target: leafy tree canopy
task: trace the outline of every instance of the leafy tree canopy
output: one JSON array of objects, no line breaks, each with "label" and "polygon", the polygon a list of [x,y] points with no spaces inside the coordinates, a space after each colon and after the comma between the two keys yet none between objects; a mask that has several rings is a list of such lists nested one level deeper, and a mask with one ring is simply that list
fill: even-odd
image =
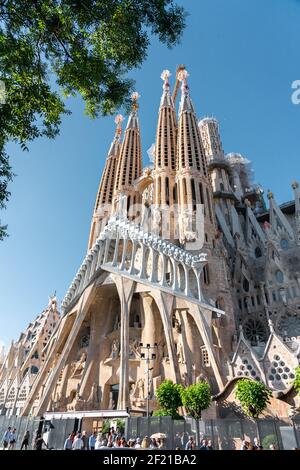
[{"label": "leafy tree canopy", "polygon": [[170,416],[174,418],[178,417],[178,409],[182,404],[181,394],[182,392],[182,386],[178,384],[174,384],[171,380],[166,380],[157,388],[156,393],[157,400],[160,407],[160,409],[157,415],[160,416]]},{"label": "leafy tree canopy", "polygon": [[182,403],[185,408],[188,414],[192,417],[196,419],[201,419],[201,415],[202,411],[208,408],[211,402],[211,392],[210,385],[205,381],[201,381],[197,383],[189,386],[181,390]]},{"label": "leafy tree canopy", "polygon": [[239,400],[241,404],[242,408],[247,415],[253,418],[256,418],[263,412],[270,400],[269,400],[272,395],[272,392],[262,382],[246,379],[242,379],[237,382],[235,390],[235,398]]},{"label": "leafy tree canopy", "polygon": [[[22,149],[26,149],[26,143],[42,136],[53,138],[58,134],[62,116],[68,112],[59,90],[66,96],[80,94],[86,103],[86,113],[93,118],[115,112],[117,108],[126,104],[133,82],[126,77],[129,70],[140,66],[146,57],[151,35],[157,36],[159,40],[170,47],[178,41],[185,26],[185,11],[171,0],[0,0],[0,80],[5,86],[5,103],[0,99],[0,209],[4,207],[9,195],[7,188],[8,181],[12,178],[12,173],[4,147],[8,141],[13,141],[21,145]],[[0,240],[5,235],[5,228],[0,229]]]}]

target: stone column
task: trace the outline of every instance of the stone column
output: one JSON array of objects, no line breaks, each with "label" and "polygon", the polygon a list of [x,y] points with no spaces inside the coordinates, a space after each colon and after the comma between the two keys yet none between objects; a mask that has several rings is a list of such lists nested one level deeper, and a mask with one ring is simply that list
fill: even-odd
[{"label": "stone column", "polygon": [[120,357],[119,380],[119,393],[117,409],[124,410],[129,406],[129,334],[129,316],[132,297],[135,285],[133,281],[114,275],[113,277],[117,288],[120,300],[121,310],[120,346]]}]

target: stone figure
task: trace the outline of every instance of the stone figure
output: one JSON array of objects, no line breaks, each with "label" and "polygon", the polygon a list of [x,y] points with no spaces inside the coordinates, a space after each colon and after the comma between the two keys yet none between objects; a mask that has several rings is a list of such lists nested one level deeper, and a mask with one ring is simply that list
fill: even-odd
[{"label": "stone figure", "polygon": [[136,339],[131,339],[129,343],[129,358],[133,359],[136,358],[140,357],[139,345],[139,341]]},{"label": "stone figure", "polygon": [[111,357],[113,359],[117,358],[119,354],[119,352],[120,344],[118,339],[114,339],[112,342]]},{"label": "stone figure", "polygon": [[185,363],[184,350],[182,340],[180,339],[176,344],[177,354],[179,364],[180,363]]},{"label": "stone figure", "polygon": [[135,384],[132,384],[130,392],[131,400],[134,401],[135,399],[139,399],[143,400],[145,395],[144,386],[144,379],[140,378]]},{"label": "stone figure", "polygon": [[160,232],[161,222],[161,212],[159,208],[157,207],[156,206],[153,210],[152,223],[152,229],[153,233],[159,236]]},{"label": "stone figure", "polygon": [[178,333],[181,333],[181,324],[176,314],[174,314],[173,317],[173,326]]},{"label": "stone figure", "polygon": [[83,352],[81,356],[79,361],[76,363],[75,361],[75,365],[73,362],[74,373],[73,371],[72,377],[79,377],[82,375],[84,367],[85,367],[86,357],[87,357],[85,352]]},{"label": "stone figure", "polygon": [[98,388],[97,384],[94,382],[91,388],[91,390],[90,394],[88,398],[88,402],[90,402],[96,404],[100,402]]},{"label": "stone figure", "polygon": [[186,209],[183,212],[180,219],[181,232],[181,236],[182,240],[187,241],[191,241],[195,240],[196,236],[195,237],[195,232],[192,231],[192,215],[191,211]]}]

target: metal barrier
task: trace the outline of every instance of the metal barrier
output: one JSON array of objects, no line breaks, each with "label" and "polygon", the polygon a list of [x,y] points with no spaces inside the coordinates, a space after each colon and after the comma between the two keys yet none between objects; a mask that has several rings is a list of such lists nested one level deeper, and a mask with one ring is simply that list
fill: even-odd
[{"label": "metal barrier", "polygon": [[[222,419],[199,421],[200,439],[210,439],[215,450],[240,450],[243,439],[253,442],[254,436],[258,438],[264,449],[269,449],[270,444],[274,444],[276,449],[287,449],[300,448],[300,415],[290,420],[277,418],[270,418],[254,420],[246,419]],[[37,432],[42,433],[50,448],[63,449],[64,442],[70,432],[82,429],[80,420],[72,418],[47,420],[37,417],[14,417],[0,416],[0,449],[3,444],[3,436],[8,426],[15,427],[17,439],[15,448],[19,450],[25,433],[28,429],[30,433],[29,449],[33,448],[32,444]],[[197,443],[196,420],[187,417],[182,419],[173,420],[169,417],[131,417],[126,419],[125,438],[149,437],[156,433],[161,433],[166,436],[162,441],[166,450],[179,448],[184,450],[189,436],[193,436]]]},{"label": "metal barrier", "polygon": [[[270,444],[274,445],[276,449],[291,449],[300,447],[300,416],[291,420],[276,418],[270,418],[254,420],[246,419],[222,419],[199,421],[199,426],[200,432],[199,439],[210,439],[215,450],[236,450],[240,449],[244,439],[253,442],[254,437],[258,438],[264,449],[269,449]],[[132,438],[142,438],[146,436],[150,437],[156,433],[161,433],[165,434],[164,443],[165,448],[169,450],[179,448],[184,449],[190,435],[193,436],[197,443],[196,420],[190,418],[186,418],[178,420],[173,420],[169,417],[132,417],[127,419],[126,434],[127,439]]]}]

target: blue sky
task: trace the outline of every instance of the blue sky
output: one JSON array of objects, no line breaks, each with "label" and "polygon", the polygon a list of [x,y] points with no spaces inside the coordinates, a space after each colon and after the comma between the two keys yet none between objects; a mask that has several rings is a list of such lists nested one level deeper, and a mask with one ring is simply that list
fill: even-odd
[{"label": "blue sky", "polygon": [[[129,75],[136,79],[136,88],[141,95],[139,113],[142,132],[143,156],[144,164],[148,163],[147,150],[154,141],[158,107],[161,93],[160,72],[167,67],[174,74],[177,65],[184,63],[190,73],[189,82],[191,94],[198,116],[214,115],[219,121],[225,152],[235,151],[243,154],[252,161],[256,179],[265,189],[272,188],[278,203],[292,199],[291,181],[296,179],[300,180],[299,143],[300,106],[291,103],[292,82],[300,78],[300,3],[296,0],[191,0],[182,2],[190,14],[187,20],[187,27],[180,45],[171,50],[153,40],[147,59],[140,69]],[[0,244],[0,341],[7,345],[20,334],[48,303],[48,295],[56,290],[59,302],[63,297],[85,255],[94,202],[102,169],[114,130],[113,118],[102,118],[92,121],[83,114],[83,105],[80,99],[73,99],[67,102],[73,114],[64,119],[60,135],[54,142],[42,138],[31,145],[29,153],[24,153],[10,145],[11,160],[16,177],[10,187],[12,194],[7,210],[1,214],[2,223],[8,223],[10,237]]]}]

